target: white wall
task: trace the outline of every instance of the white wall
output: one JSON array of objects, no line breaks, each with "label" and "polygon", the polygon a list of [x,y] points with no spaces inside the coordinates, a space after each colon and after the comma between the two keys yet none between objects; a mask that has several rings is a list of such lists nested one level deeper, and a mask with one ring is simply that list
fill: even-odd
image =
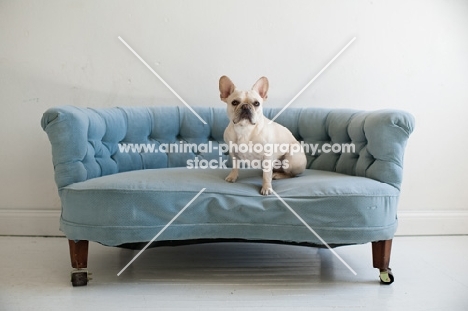
[{"label": "white wall", "polygon": [[262,75],[269,77],[271,86],[268,105],[282,107],[353,37],[358,37],[351,47],[301,95],[292,106],[340,107],[371,110],[385,108],[404,109],[414,114],[417,124],[407,148],[403,189],[400,205],[400,234],[421,233],[468,233],[468,194],[464,182],[468,171],[467,148],[468,127],[465,120],[468,109],[468,1],[289,1],[233,1],[40,1],[27,0],[0,2],[0,158],[0,234],[56,234],[60,204],[54,183],[49,141],[40,127],[41,114],[49,107],[66,104],[96,107],[123,105],[182,105],[116,37],[121,36],[189,103],[195,106],[221,106],[217,88],[218,78],[226,73],[241,87],[249,87]]}]

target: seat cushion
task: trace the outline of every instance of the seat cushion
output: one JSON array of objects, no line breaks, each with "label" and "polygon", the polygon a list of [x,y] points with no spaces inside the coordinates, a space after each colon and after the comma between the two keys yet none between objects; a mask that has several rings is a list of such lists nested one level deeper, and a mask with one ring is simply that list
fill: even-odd
[{"label": "seat cushion", "polygon": [[[323,244],[287,208],[275,195],[263,196],[259,193],[262,181],[260,170],[241,170],[236,183],[227,183],[224,179],[230,171],[223,169],[206,169],[169,168],[140,170],[104,176],[73,184],[60,189],[62,204],[61,229],[70,240],[89,240],[113,246],[129,243],[150,241],[202,188],[207,188],[161,235],[158,240],[226,239],[267,240],[297,243]],[[308,169],[299,177],[273,181],[273,189],[292,208],[329,244],[352,244],[391,239],[396,231],[397,223],[396,215],[399,192],[395,187],[368,178],[351,176],[332,172]]]}]

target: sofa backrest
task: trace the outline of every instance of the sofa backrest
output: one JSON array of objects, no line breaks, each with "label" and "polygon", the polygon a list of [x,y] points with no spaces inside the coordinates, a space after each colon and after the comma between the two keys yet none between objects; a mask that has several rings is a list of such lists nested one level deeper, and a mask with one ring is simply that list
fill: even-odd
[{"label": "sofa backrest", "polygon": [[[199,107],[194,109],[208,124],[203,124],[190,110],[179,107],[123,107],[94,109],[69,106],[48,109],[42,117],[42,127],[47,133],[52,146],[52,157],[55,173],[55,180],[59,188],[89,179],[125,171],[187,166],[188,161],[198,159],[225,161],[229,164],[228,155],[219,153],[219,144],[224,144],[223,135],[228,122],[224,107],[215,108]],[[408,138],[413,129],[414,119],[411,114],[398,110],[362,111],[335,109],[305,108],[288,108],[275,121],[287,127],[299,141],[304,142],[304,147],[312,145],[323,151],[311,155],[312,149],[307,150],[308,168],[371,178],[399,188],[402,180],[402,172],[404,149]],[[279,112],[280,108],[264,108],[264,114],[271,119]],[[197,150],[193,149],[195,145],[202,146]]]}]

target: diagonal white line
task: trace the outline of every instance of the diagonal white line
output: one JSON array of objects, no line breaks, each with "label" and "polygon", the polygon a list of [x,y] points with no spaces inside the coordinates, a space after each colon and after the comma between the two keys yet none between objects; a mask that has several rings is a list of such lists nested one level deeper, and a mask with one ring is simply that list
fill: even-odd
[{"label": "diagonal white line", "polygon": [[191,106],[186,103],[185,101],[173,88],[162,79],[162,77],[153,70],[139,55],[139,54],[134,51],[126,42],[126,41],[119,36],[118,38],[135,56],[153,73],[170,91],[197,117],[201,121],[206,125],[207,123],[193,110]]},{"label": "diagonal white line", "polygon": [[312,228],[294,211],[277,193],[272,189],[272,191],[281,202],[299,219],[325,246],[343,263],[354,275],[357,275],[357,273],[339,256]]},{"label": "diagonal white line", "polygon": [[354,37],[334,58],[328,62],[324,68],[310,81],[299,91],[299,93],[294,96],[278,114],[272,119],[267,123],[270,124],[292,104],[308,87],[325,71],[342,53],[355,41],[356,37]]},{"label": "diagonal white line", "polygon": [[124,267],[116,276],[120,276],[133,262],[134,261],[148,248],[150,244],[156,240],[176,219],[189,207],[202,192],[206,190],[206,188],[203,188],[203,189],[199,191],[197,195],[190,201],[186,204],[186,206],[179,211],[171,220],[168,224],[163,227],[150,242],[148,242],[146,246]]}]

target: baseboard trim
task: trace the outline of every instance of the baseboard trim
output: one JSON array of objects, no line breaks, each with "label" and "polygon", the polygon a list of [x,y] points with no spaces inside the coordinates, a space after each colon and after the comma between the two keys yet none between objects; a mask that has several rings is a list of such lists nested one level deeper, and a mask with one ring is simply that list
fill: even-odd
[{"label": "baseboard trim", "polygon": [[57,210],[0,210],[0,235],[25,236],[65,236],[59,229],[59,223],[61,211]]},{"label": "baseboard trim", "polygon": [[412,235],[468,235],[468,211],[401,211],[398,214],[399,224],[396,236]]},{"label": "baseboard trim", "polygon": [[[468,235],[468,211],[401,211],[398,213],[399,221],[399,225],[396,236],[433,235]],[[59,229],[60,210],[0,210],[0,235],[25,236],[65,236]]]}]

